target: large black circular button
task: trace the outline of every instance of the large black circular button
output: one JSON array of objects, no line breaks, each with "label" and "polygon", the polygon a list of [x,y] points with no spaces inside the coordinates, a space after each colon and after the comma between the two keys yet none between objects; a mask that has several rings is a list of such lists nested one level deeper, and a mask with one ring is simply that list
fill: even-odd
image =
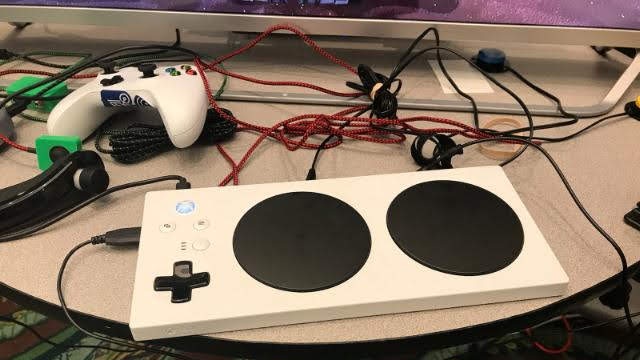
[{"label": "large black circular button", "polygon": [[346,281],[358,272],[366,262],[371,248],[371,236],[366,223],[359,213],[346,203],[327,195],[308,192],[294,192],[274,196],[259,203],[246,212],[237,225],[233,240],[234,253],[240,265],[250,276],[267,285],[278,289],[299,292],[307,292],[327,289]]},{"label": "large black circular button", "polygon": [[524,232],[519,218],[509,205],[496,195],[482,188],[466,183],[451,181],[430,181],[413,186],[403,191],[393,200],[387,211],[387,225],[389,233],[397,245],[409,256],[421,264],[442,272],[459,275],[480,275],[495,272],[508,266],[520,255],[524,241]]}]

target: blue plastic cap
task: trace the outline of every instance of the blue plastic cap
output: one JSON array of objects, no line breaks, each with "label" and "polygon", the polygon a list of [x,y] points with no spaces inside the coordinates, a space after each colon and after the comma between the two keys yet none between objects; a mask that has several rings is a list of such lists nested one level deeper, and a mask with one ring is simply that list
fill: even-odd
[{"label": "blue plastic cap", "polygon": [[485,48],[480,50],[477,57],[477,61],[487,64],[496,65],[500,65],[506,63],[506,56],[505,52],[499,49],[491,48]]}]

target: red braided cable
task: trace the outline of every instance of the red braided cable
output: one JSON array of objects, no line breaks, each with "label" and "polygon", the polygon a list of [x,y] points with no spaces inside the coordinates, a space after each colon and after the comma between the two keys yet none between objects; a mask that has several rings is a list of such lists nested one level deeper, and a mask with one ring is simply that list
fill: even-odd
[{"label": "red braided cable", "polygon": [[357,70],[343,60],[338,58],[319,46],[312,40],[300,29],[294,26],[286,24],[277,24],[269,28],[255,38],[244,46],[214,60],[210,65],[214,66],[245,52],[255,46],[275,31],[285,30],[294,33],[316,52],[334,63],[346,69],[357,76]]},{"label": "red braided cable", "polygon": [[[567,330],[565,343],[561,347],[557,349],[551,349],[536,341],[533,342],[534,346],[547,354],[554,355],[562,354],[568,351],[571,347],[573,343],[573,332],[570,324],[566,316],[562,316],[561,318],[566,330]],[[528,328],[525,330],[529,337],[533,336],[531,328]]]},{"label": "red braided cable", "polygon": [[0,134],[0,140],[1,140],[8,145],[18,150],[20,150],[26,152],[33,153],[35,150],[33,148],[16,143],[3,134]]},{"label": "red braided cable", "polygon": [[218,150],[231,166],[232,170],[233,184],[238,186],[239,182],[239,171],[235,162],[232,158],[222,146],[223,145],[217,144],[216,146]]},{"label": "red braided cable", "polygon": [[262,85],[277,86],[290,86],[307,88],[335,96],[355,98],[363,95],[362,93],[354,92],[341,92],[329,89],[309,83],[297,81],[276,81],[264,80],[244,75],[238,74],[228,70],[211,65],[203,64],[206,69],[214,71],[231,77],[250,82]]},{"label": "red braided cable", "polygon": [[297,81],[274,81],[259,79],[240,74],[215,66],[221,63],[245,52],[251,49],[274,32],[279,31],[288,31],[298,36],[303,42],[314,50],[318,54],[332,62],[342,67],[353,74],[357,75],[356,69],[345,61],[337,57],[319,46],[312,40],[301,30],[291,25],[285,24],[281,24],[272,26],[248,43],[226,55],[219,57],[209,64],[201,63],[201,66],[209,70],[215,71],[228,76],[263,85],[278,86],[291,86],[302,87],[311,89],[335,96],[348,97],[357,97],[364,94],[356,92],[341,92],[328,89],[309,83]]},{"label": "red braided cable", "polygon": [[[248,160],[258,146],[268,137],[275,139],[282,143],[290,150],[295,150],[300,148],[317,149],[320,144],[311,144],[306,141],[313,135],[335,135],[337,140],[327,144],[327,148],[334,147],[342,143],[342,137],[348,137],[353,139],[384,144],[402,143],[406,139],[404,135],[391,130],[387,131],[373,126],[399,126],[417,133],[423,133],[428,134],[437,132],[463,135],[472,138],[484,138],[490,136],[468,125],[447,119],[425,116],[419,116],[402,119],[375,119],[359,117],[355,118],[348,115],[367,108],[367,106],[358,106],[345,109],[335,114],[304,114],[281,121],[270,127],[255,125],[241,120],[224,112],[217,104],[204,70],[204,65],[200,59],[195,59],[194,63],[198,70],[200,75],[211,106],[225,119],[239,124],[238,131],[257,131],[260,135],[228,175],[220,182],[220,186],[226,185],[233,179],[237,179],[238,174],[246,164]],[[458,127],[453,129],[447,128],[422,129],[407,124],[420,121],[444,124]],[[342,129],[337,123],[343,123],[349,121],[349,126]]]}]

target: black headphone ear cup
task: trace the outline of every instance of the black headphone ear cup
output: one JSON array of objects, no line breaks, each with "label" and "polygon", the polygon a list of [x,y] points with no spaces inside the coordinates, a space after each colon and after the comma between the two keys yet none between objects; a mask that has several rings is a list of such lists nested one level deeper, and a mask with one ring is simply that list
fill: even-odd
[{"label": "black headphone ear cup", "polygon": [[80,169],[74,174],[74,184],[77,189],[93,194],[97,194],[103,192],[108,188],[109,182],[109,175],[101,164],[98,166],[93,166]]},{"label": "black headphone ear cup", "polygon": [[421,166],[426,166],[430,164],[431,160],[427,158],[422,154],[422,150],[427,140],[427,136],[417,136],[414,140],[411,146],[411,155],[415,162],[417,164]]},{"label": "black headphone ear cup", "polygon": [[[455,147],[456,145],[455,141],[448,136],[441,134],[436,134],[432,136],[432,141],[434,141],[436,145],[433,151],[433,157],[435,158],[451,149]],[[451,160],[451,157],[447,157],[441,159],[439,163],[441,169],[451,169],[453,168]]]},{"label": "black headphone ear cup", "polygon": [[[443,158],[438,162],[434,164],[434,159],[443,154],[456,147],[457,145],[453,139],[446,135],[442,134],[433,134],[429,135],[421,135],[416,137],[411,147],[411,154],[415,162],[422,167],[430,167],[427,169],[452,169],[451,156]],[[432,158],[428,158],[423,155],[422,150],[427,141],[432,141],[435,145]]]},{"label": "black headphone ear cup", "polygon": [[84,150],[86,151],[80,151],[73,154],[77,154],[79,162],[78,165],[83,168],[89,167],[96,166],[104,168],[104,165],[101,158],[96,152],[92,151]]}]

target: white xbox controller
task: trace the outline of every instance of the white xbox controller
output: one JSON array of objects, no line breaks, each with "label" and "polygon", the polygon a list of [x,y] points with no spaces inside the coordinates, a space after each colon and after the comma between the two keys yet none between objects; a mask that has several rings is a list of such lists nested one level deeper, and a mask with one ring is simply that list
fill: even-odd
[{"label": "white xbox controller", "polygon": [[90,135],[108,118],[117,112],[129,110],[135,107],[153,107],[158,110],[172,143],[179,148],[184,148],[193,144],[198,138],[204,126],[208,105],[208,101],[202,81],[196,69],[191,65],[177,65],[157,68],[156,64],[144,64],[135,68],[131,67],[123,68],[117,72],[101,74],[94,80],[78,89],[59,102],[49,116],[47,127],[49,135],[77,136],[84,140]]}]

